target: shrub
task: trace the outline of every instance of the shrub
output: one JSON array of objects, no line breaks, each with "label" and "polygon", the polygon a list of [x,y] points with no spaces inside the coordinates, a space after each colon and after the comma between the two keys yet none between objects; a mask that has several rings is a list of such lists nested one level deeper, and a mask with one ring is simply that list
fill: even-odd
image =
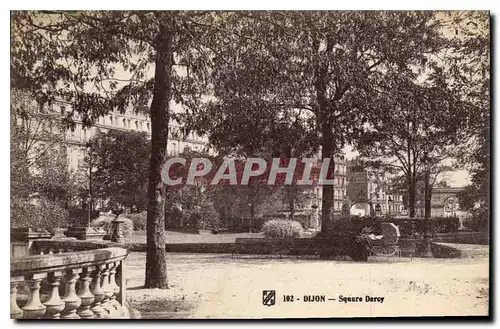
[{"label": "shrub", "polygon": [[435,217],[431,218],[432,231],[436,233],[450,233],[455,232],[458,230],[459,224],[459,219],[455,217]]},{"label": "shrub", "polygon": [[475,209],[472,214],[472,217],[466,219],[465,218],[463,223],[466,228],[471,230],[474,231],[488,231],[489,227],[489,223],[490,217],[489,209],[485,207],[480,207],[482,208]]},{"label": "shrub", "polygon": [[69,217],[69,212],[65,209],[59,206],[58,204],[43,198],[36,200],[36,203],[32,203],[15,197],[11,199],[11,227],[16,228],[49,228],[64,227],[68,225]]},{"label": "shrub", "polygon": [[281,239],[292,238],[299,238],[304,234],[304,230],[300,222],[287,220],[274,219],[268,221],[264,223],[262,227],[262,231],[266,237],[271,238]]},{"label": "shrub", "polygon": [[218,212],[216,210],[212,202],[208,201],[204,202],[200,208],[201,222],[202,223],[198,223],[198,227],[201,228],[208,228],[218,230],[221,225],[220,217]]},{"label": "shrub", "polygon": [[134,230],[146,230],[147,224],[147,213],[148,212],[144,211],[140,213],[131,214],[127,214],[127,217],[133,222],[133,226]]},{"label": "shrub", "polygon": [[262,231],[262,227],[265,221],[269,220],[268,218],[258,217],[253,218],[245,217],[230,217],[224,219],[224,224],[226,225],[228,232],[234,233],[253,232],[258,232]]},{"label": "shrub", "polygon": [[[99,227],[105,230],[106,234],[105,239],[109,239],[112,234],[112,226],[111,222],[115,217],[111,215],[102,215],[93,221],[92,220],[91,226],[95,227]],[[126,242],[130,241],[130,239],[133,233],[134,228],[134,224],[131,219],[123,217],[119,218],[124,220],[123,226],[123,230],[124,236]]]}]

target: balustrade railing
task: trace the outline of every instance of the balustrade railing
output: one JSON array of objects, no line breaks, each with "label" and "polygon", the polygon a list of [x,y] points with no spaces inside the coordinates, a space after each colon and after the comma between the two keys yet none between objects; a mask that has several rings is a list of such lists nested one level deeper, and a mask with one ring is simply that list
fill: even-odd
[{"label": "balustrade railing", "polygon": [[34,242],[30,249],[30,256],[11,259],[11,318],[20,319],[38,319],[42,318],[53,319],[72,319],[125,318],[129,317],[125,294],[126,290],[125,269],[125,261],[129,250],[122,245],[114,243],[79,241],[73,240],[39,240]]}]

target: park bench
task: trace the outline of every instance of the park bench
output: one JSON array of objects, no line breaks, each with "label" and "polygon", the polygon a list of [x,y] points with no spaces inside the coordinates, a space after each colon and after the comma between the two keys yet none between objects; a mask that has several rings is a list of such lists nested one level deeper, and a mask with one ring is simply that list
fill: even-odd
[{"label": "park bench", "polygon": [[237,238],[234,245],[232,255],[239,254],[272,254],[276,256],[291,255],[298,257],[301,255],[316,255],[320,254],[327,249],[331,249],[335,247],[326,245],[323,239],[307,238],[285,239],[286,240],[276,239],[252,238]]},{"label": "park bench", "polygon": [[281,239],[253,238],[237,238],[233,246],[232,256],[240,254],[269,254],[282,257],[284,255],[293,255],[298,258],[301,255],[319,255],[323,258],[328,257],[340,256],[347,257],[348,255],[355,259],[357,258],[353,252],[355,251],[352,238],[354,237],[345,234],[332,234],[325,238],[316,237],[312,238],[302,238],[279,240]]},{"label": "park bench", "polygon": [[298,238],[290,241],[290,255],[294,255],[298,258],[301,255],[316,255],[320,254],[320,250],[324,247],[324,241],[319,239],[311,238]]},{"label": "park bench", "polygon": [[281,256],[286,254],[290,251],[292,244],[290,241],[286,240],[273,239],[259,238],[236,238],[233,248],[232,254],[233,258],[235,254],[269,254],[282,257]]}]

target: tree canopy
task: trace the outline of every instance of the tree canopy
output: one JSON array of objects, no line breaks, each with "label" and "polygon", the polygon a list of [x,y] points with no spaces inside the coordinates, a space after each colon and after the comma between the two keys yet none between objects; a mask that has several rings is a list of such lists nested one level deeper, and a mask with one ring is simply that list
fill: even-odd
[{"label": "tree canopy", "polygon": [[150,153],[150,143],[145,133],[111,130],[107,132],[101,132],[95,135],[89,142],[90,151],[86,158],[86,161],[92,171],[92,192],[93,196],[116,203],[120,204],[131,210],[140,211],[146,209],[147,182]]},{"label": "tree canopy", "polygon": [[[298,144],[303,152],[311,152],[321,148],[321,158],[330,158],[345,146],[358,140],[365,131],[365,124],[384,111],[390,97],[386,92],[398,83],[397,79],[401,74],[410,75],[413,67],[427,61],[430,54],[439,52],[447,42],[440,33],[439,24],[431,12],[239,12],[226,14],[221,24],[235,33],[218,34],[213,46],[221,50],[215,57],[211,73],[214,95],[203,107],[197,108],[191,117],[192,126],[200,131],[209,133],[211,142],[218,148],[229,147],[245,154],[259,147],[273,148],[273,142],[294,150]],[[333,203],[333,187],[324,185],[323,189],[322,212],[322,229],[327,232],[331,218]],[[296,127],[296,129],[285,128],[283,133],[279,127]]]}]

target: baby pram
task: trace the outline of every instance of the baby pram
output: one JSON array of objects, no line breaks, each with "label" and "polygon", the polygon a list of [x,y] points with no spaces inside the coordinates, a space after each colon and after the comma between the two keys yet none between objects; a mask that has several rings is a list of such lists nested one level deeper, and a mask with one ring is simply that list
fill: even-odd
[{"label": "baby pram", "polygon": [[364,242],[369,250],[369,256],[381,256],[385,257],[392,256],[401,256],[401,252],[398,245],[400,234],[399,227],[392,223],[388,222],[383,222],[367,227],[363,228],[358,238],[360,240]]}]

